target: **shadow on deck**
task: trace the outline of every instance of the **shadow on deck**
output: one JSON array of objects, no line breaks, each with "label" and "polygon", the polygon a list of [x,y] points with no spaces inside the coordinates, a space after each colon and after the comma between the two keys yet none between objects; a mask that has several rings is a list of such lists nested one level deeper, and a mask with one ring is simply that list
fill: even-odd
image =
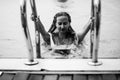
[{"label": "shadow on deck", "polygon": [[21,73],[15,73],[17,74],[9,73],[4,73],[0,76],[0,80],[120,80],[120,75],[118,74],[35,74]]}]

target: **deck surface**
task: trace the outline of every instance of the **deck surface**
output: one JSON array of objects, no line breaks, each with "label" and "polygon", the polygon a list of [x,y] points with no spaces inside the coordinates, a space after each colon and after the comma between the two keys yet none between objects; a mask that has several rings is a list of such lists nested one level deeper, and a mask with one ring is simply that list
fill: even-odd
[{"label": "deck surface", "polygon": [[99,62],[100,60],[103,64],[99,66],[92,66],[87,63],[91,61],[91,59],[36,59],[36,61],[40,62],[36,65],[29,66],[24,64],[29,60],[25,59],[0,59],[0,71],[14,71],[12,72],[21,71],[34,73],[38,72],[36,73],[52,73],[52,74],[56,73],[54,74],[59,73],[81,73],[94,74],[109,73],[120,73],[120,59],[99,59]]},{"label": "deck surface", "polygon": [[88,65],[88,61],[89,63],[90,59],[36,59],[39,63],[40,64],[30,66],[23,64],[28,60],[26,59],[0,59],[0,76],[0,80],[120,80],[120,59],[100,59],[98,60],[103,62],[103,64],[99,66],[92,66]]}]

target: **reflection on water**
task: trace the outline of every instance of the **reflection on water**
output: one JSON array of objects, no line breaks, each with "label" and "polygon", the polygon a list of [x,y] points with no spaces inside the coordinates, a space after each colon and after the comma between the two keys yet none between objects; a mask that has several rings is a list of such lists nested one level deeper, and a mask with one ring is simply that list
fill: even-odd
[{"label": "reflection on water", "polygon": [[[0,14],[0,53],[0,57],[27,57],[27,53],[28,53],[22,30],[20,18],[20,8],[19,1],[15,0],[10,1],[8,0],[1,0],[0,3],[0,10],[2,10],[2,12]],[[47,31],[50,27],[53,19],[53,17],[57,12],[62,11],[66,11],[70,14],[72,18],[72,22],[71,24],[73,28],[76,32],[81,32],[84,26],[87,22],[90,16],[90,8],[91,4],[90,0],[66,0],[68,1],[64,3],[56,2],[58,0],[36,0],[37,5],[38,15],[40,15],[40,18],[46,29]],[[119,24],[120,18],[119,19],[120,13],[120,2],[119,0],[113,1],[115,0],[102,0],[102,15],[101,28],[100,43],[99,56],[102,57],[120,57],[120,35],[120,22]],[[34,49],[35,49],[34,30],[34,25],[32,21],[30,19],[31,11],[29,1],[28,4],[28,9],[27,7],[28,13],[28,22],[30,30],[32,41]],[[85,56],[89,56],[89,34],[89,32],[85,38],[86,45],[88,50],[86,53],[85,51]]]}]

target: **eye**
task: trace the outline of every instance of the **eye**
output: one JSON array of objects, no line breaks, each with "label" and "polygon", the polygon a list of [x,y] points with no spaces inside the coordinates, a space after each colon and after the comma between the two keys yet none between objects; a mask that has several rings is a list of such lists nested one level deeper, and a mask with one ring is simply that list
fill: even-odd
[{"label": "eye", "polygon": [[69,22],[64,22],[63,25],[67,25],[68,23]]},{"label": "eye", "polygon": [[62,25],[61,21],[60,23],[59,21],[58,25]]}]

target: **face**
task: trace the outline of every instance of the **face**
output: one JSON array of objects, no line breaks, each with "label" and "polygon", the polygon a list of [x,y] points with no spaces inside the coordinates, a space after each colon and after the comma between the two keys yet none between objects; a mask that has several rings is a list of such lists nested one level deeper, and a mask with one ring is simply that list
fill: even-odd
[{"label": "face", "polygon": [[70,25],[70,21],[69,23],[68,18],[67,16],[59,16],[61,17],[57,17],[57,19],[56,26],[59,31],[66,31]]}]

